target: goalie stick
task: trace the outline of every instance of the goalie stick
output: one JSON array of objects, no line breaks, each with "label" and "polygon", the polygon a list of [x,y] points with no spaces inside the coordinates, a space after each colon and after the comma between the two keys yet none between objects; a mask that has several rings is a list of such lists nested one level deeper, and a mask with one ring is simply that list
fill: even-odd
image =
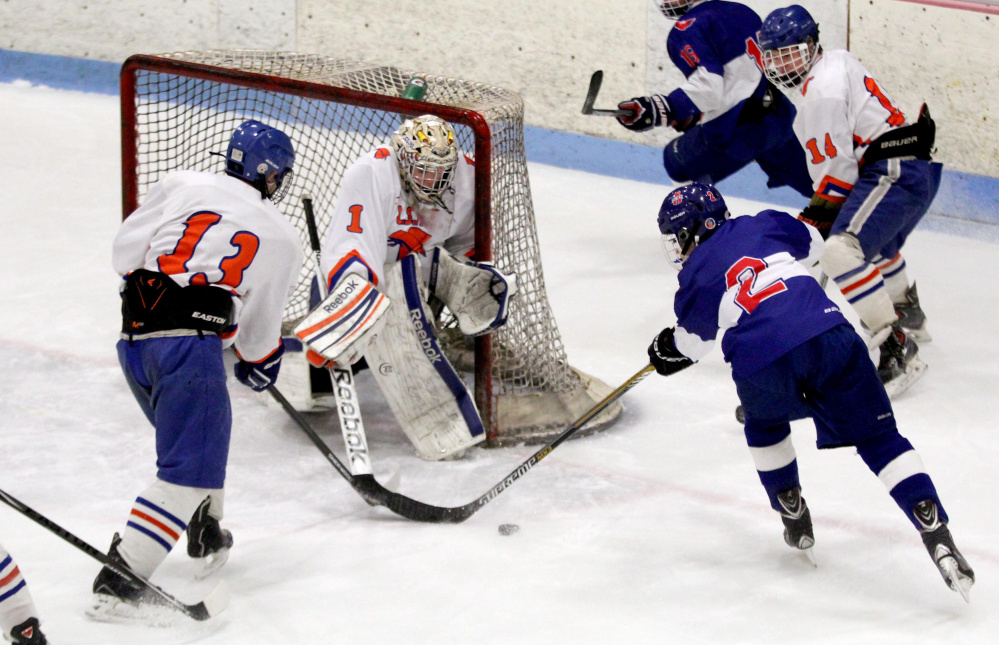
[{"label": "goalie stick", "polygon": [[[365,433],[351,367],[344,368],[330,366],[329,370],[338,415],[352,475],[371,475],[371,467]],[[317,285],[321,300],[328,292],[325,278],[320,268],[321,246],[311,198],[303,196],[302,201],[312,249],[315,255]]]},{"label": "goalie stick", "polygon": [[595,109],[593,105],[601,87],[603,74],[602,70],[597,70],[592,74],[582,110],[582,114],[587,115],[622,117],[632,115],[633,111],[617,109],[612,110],[604,109]]},{"label": "goalie stick", "polygon": [[372,475],[353,476],[329,449],[304,417],[271,385],[269,391],[320,449],[335,468],[369,504],[384,506],[396,514],[411,520],[430,523],[461,523],[470,517],[545,458],[560,444],[568,439],[587,423],[647,376],[655,368],[650,364],[645,366],[602,400],[596,404],[553,440],[535,453],[485,493],[469,503],[456,507],[440,507],[427,504],[387,490],[376,481]]},{"label": "goalie stick", "polygon": [[4,491],[0,489],[0,500],[23,515],[47,529],[120,575],[139,583],[154,592],[162,603],[198,621],[203,621],[216,616],[226,608],[229,602],[229,592],[223,580],[202,601],[192,605],[185,604],[149,581],[121,564],[111,560],[102,552],[24,504]]}]

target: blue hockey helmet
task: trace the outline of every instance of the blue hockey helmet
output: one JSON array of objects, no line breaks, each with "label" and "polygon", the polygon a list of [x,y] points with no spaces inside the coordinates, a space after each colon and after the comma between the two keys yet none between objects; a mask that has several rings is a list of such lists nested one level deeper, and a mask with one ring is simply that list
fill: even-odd
[{"label": "blue hockey helmet", "polygon": [[764,20],[757,34],[758,43],[763,53],[762,60],[765,74],[770,81],[779,86],[791,88],[799,84],[814,64],[817,54],[821,52],[818,26],[808,11],[799,4],[771,11]]},{"label": "blue hockey helmet", "polygon": [[294,150],[290,138],[282,131],[255,120],[247,120],[237,127],[231,137],[226,156],[226,173],[250,183],[261,192],[262,197],[278,202],[284,197],[290,184],[290,177],[295,158]]},{"label": "blue hockey helmet", "polygon": [[729,218],[729,212],[722,196],[714,187],[703,183],[695,182],[676,189],[669,193],[664,200],[658,215],[658,223],[665,252],[672,267],[679,269],[696,246],[710,237]]}]

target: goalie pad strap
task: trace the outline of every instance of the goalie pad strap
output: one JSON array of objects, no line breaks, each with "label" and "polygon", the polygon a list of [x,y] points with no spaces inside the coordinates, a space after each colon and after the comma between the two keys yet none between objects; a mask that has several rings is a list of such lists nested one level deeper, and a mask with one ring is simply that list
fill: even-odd
[{"label": "goalie pad strap", "polygon": [[470,432],[474,438],[485,433],[482,423],[470,394],[461,379],[443,353],[432,328],[426,317],[419,288],[420,274],[412,255],[402,260],[402,270],[405,298],[410,320],[419,340],[422,351],[434,367],[455,398]]},{"label": "goalie pad strap", "polygon": [[140,268],[127,276],[122,295],[122,334],[134,335],[181,329],[215,333],[220,336],[231,323],[233,305],[231,295],[224,289],[209,285],[190,285],[183,288],[167,274]]}]

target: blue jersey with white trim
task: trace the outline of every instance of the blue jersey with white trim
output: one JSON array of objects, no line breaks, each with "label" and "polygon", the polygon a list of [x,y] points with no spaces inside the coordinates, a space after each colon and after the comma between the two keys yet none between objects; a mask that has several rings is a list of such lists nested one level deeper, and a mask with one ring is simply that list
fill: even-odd
[{"label": "blue jersey with white trim", "polygon": [[761,99],[767,87],[757,59],[760,51],[754,38],[761,24],[759,16],[751,9],[739,3],[722,0],[709,0],[693,7],[674,25],[667,38],[667,51],[672,63],[685,75],[686,82],[667,96],[675,119],[680,121],[699,112],[703,114],[701,121],[707,133],[720,138],[727,138],[735,127],[739,114],[748,98]]},{"label": "blue jersey with white trim", "polygon": [[690,358],[699,359],[709,351],[720,329],[724,334],[722,345],[725,360],[731,364],[734,379],[746,378],[800,344],[847,320],[807,270],[821,255],[824,243],[816,230],[783,212],[766,210],[754,216],[745,216],[728,220],[710,238],[693,250],[679,273],[679,288],[673,305],[677,318],[677,348]]}]

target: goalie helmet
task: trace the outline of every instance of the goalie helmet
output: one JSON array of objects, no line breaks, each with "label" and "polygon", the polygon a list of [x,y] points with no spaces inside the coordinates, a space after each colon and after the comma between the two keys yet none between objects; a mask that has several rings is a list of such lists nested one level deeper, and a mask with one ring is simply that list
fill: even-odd
[{"label": "goalie helmet", "polygon": [[291,140],[284,132],[255,120],[249,120],[242,123],[232,134],[226,154],[226,174],[244,180],[259,190],[263,198],[268,198],[278,203],[286,194],[291,182],[290,177],[295,156]]},{"label": "goalie helmet", "polygon": [[786,88],[792,88],[800,84],[811,68],[820,52],[818,26],[808,11],[798,4],[772,11],[763,22],[757,36],[758,43],[761,49],[764,72],[767,78],[776,85]]},{"label": "goalie helmet", "polygon": [[729,212],[721,194],[713,187],[706,184],[695,182],[676,189],[669,193],[664,200],[658,215],[658,223],[662,238],[663,246],[671,266],[678,271],[695,247],[709,238],[729,217]]},{"label": "goalie helmet", "polygon": [[443,193],[452,186],[454,168],[458,159],[455,132],[451,125],[434,115],[424,115],[413,119],[406,120],[392,136],[392,141],[398,160],[400,173],[404,188],[420,202],[446,208],[443,201]]},{"label": "goalie helmet", "polygon": [[665,17],[671,20],[676,20],[684,15],[698,0],[654,0],[656,6]]}]

